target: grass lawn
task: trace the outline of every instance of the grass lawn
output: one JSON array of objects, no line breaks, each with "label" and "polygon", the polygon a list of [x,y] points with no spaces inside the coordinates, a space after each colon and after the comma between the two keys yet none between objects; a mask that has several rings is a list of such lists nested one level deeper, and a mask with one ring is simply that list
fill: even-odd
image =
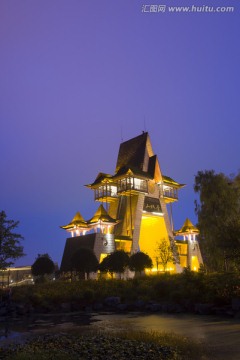
[{"label": "grass lawn", "polygon": [[54,333],[37,336],[29,340],[23,345],[12,346],[5,350],[1,349],[0,354],[0,359],[11,360],[74,360],[78,359],[85,360],[160,360],[199,360],[214,359],[205,345],[181,336],[169,333],[133,331],[110,334],[111,333],[91,332],[77,334],[70,331],[66,333]]}]

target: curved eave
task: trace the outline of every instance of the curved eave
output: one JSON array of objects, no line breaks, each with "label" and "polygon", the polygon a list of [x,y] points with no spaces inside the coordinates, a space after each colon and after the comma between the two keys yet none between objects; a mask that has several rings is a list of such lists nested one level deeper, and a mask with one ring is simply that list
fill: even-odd
[{"label": "curved eave", "polygon": [[86,229],[88,228],[88,224],[86,223],[82,223],[84,224],[78,224],[80,225],[74,224],[70,224],[63,226],[61,226],[59,227],[65,230],[69,230],[82,229]]},{"label": "curved eave", "polygon": [[182,230],[184,231],[178,230],[180,231],[176,231],[173,233],[177,236],[178,235],[189,235],[194,234],[198,235],[199,233],[199,231],[195,229],[189,229],[187,230]]},{"label": "curved eave", "polygon": [[100,186],[107,185],[113,186],[116,185],[114,181],[112,179],[106,178],[108,179],[105,179],[101,181],[95,183],[95,182],[91,184],[87,184],[83,186],[93,189],[96,189],[100,187]]},{"label": "curved eave", "polygon": [[104,184],[112,182],[112,177],[114,177],[110,174],[103,173],[99,173],[97,177],[93,183],[84,185],[85,186],[91,188],[96,188],[100,186],[102,184]]},{"label": "curved eave", "polygon": [[118,221],[112,220],[114,221],[102,220],[98,220],[96,221],[89,221],[89,225],[98,225],[96,224],[105,225],[116,225]]},{"label": "curved eave", "polygon": [[93,188],[93,184],[85,184],[84,186],[89,188]]},{"label": "curved eave", "polygon": [[166,203],[171,203],[179,201],[178,200],[178,198],[174,198],[165,196],[163,196],[164,200]]},{"label": "curved eave", "polygon": [[162,176],[162,181],[164,185],[168,186],[172,186],[177,188],[181,188],[186,186],[186,184],[181,184],[176,181],[173,179],[167,176],[163,175]]},{"label": "curved eave", "polygon": [[104,183],[101,182],[97,182],[99,183],[95,183],[84,185],[84,186],[89,188],[92,189],[96,189],[100,187],[98,186],[100,186]]},{"label": "curved eave", "polygon": [[186,184],[181,184],[174,182],[167,182],[163,180],[163,185],[170,186],[176,188],[182,188],[186,186]]},{"label": "curved eave", "polygon": [[107,203],[116,201],[118,198],[117,196],[113,197],[109,196],[102,196],[104,197],[95,198],[95,201],[100,202],[102,202]]}]

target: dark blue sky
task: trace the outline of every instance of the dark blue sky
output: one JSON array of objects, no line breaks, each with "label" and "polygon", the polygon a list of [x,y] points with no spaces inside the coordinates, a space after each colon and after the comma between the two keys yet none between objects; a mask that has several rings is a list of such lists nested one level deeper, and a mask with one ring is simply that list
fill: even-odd
[{"label": "dark blue sky", "polygon": [[[48,252],[54,260],[60,262],[67,235],[58,226],[68,223],[78,209],[86,219],[90,218],[99,204],[93,202],[93,193],[83,185],[92,182],[100,171],[113,173],[115,166],[120,142],[140,134],[143,129],[149,132],[155,152],[158,156],[163,173],[188,186],[180,192],[180,201],[173,206],[175,227],[179,228],[187,216],[195,223],[193,186],[194,176],[198,170],[213,169],[229,174],[239,171],[240,140],[240,109],[240,6],[237,0],[202,1],[198,0],[163,0],[157,2],[126,0],[11,0],[1,0],[0,5],[0,153],[0,208],[6,211],[9,218],[20,220],[19,232],[25,237],[24,248],[27,255],[15,264],[32,264],[38,253]],[[234,13],[142,13],[142,4],[234,6]]]}]

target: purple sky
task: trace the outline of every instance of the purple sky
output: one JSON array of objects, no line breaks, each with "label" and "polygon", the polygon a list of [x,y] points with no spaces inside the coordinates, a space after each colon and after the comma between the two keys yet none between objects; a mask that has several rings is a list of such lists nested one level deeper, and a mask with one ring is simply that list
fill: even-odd
[{"label": "purple sky", "polygon": [[[114,173],[115,166],[120,142],[140,134],[143,129],[149,132],[154,151],[158,156],[162,172],[187,186],[180,193],[180,201],[173,206],[175,228],[179,228],[188,216],[195,222],[193,185],[194,177],[198,170],[213,169],[229,174],[238,172],[240,165],[240,5],[238,0],[211,1],[187,0],[136,1],[132,0],[0,0],[0,166],[0,209],[6,211],[8,218],[21,221],[18,230],[25,238],[23,244],[27,256],[19,260],[16,265],[31,265],[38,253],[48,253],[60,265],[66,234],[59,226],[67,224],[78,210],[88,220],[99,205],[93,201],[93,192],[83,186],[92,182],[100,171]],[[234,6],[234,13],[142,13],[142,4]]]}]

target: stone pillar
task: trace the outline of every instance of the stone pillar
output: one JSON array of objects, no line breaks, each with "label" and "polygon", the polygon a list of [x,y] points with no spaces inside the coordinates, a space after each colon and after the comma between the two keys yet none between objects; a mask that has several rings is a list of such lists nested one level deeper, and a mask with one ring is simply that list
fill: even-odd
[{"label": "stone pillar", "polygon": [[145,195],[140,193],[139,192],[136,209],[133,220],[134,227],[132,241],[132,248],[131,253],[134,253],[138,251],[139,247],[140,230],[141,226],[142,214],[144,202]]}]

